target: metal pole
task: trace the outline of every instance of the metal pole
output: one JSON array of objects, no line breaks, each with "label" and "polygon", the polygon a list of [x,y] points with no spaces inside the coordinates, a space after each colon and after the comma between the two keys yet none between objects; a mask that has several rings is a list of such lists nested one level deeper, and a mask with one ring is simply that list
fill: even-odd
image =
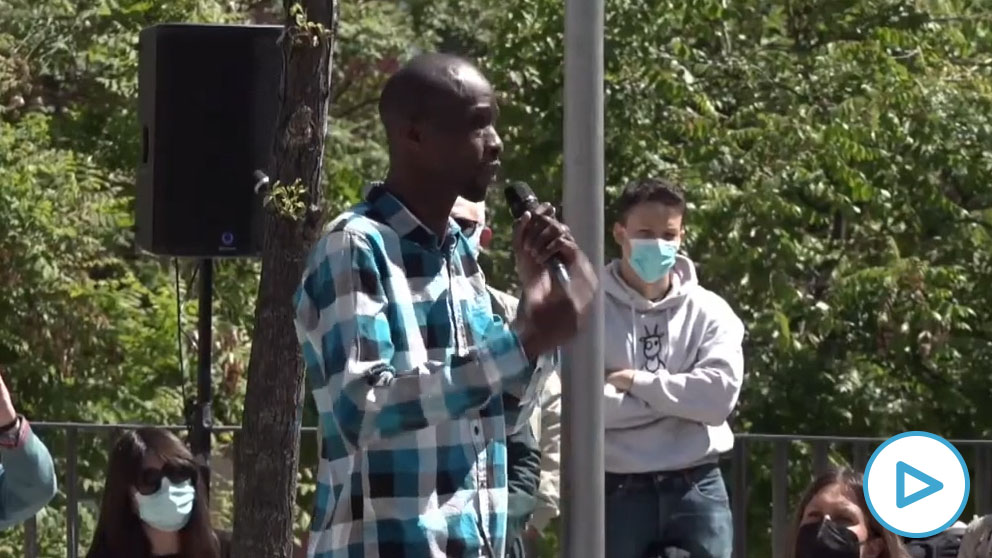
[{"label": "metal pole", "polygon": [[[565,0],[564,65],[564,216],[579,244],[597,270],[603,268],[605,219],[604,210],[603,45],[604,8],[603,0]],[[566,349],[563,376],[562,495],[563,541],[561,556],[569,558],[603,558],[605,554],[605,519],[603,445],[604,427],[602,412],[603,385],[605,376],[603,308],[602,290],[596,298],[589,323]]]},{"label": "metal pole", "polygon": [[[200,279],[198,321],[198,366],[197,383],[198,389],[191,444],[193,452],[202,465],[209,467],[209,462],[211,447],[212,413],[212,377],[211,370],[213,270],[212,259],[207,258],[200,261]],[[203,480],[209,484],[209,477]]]}]

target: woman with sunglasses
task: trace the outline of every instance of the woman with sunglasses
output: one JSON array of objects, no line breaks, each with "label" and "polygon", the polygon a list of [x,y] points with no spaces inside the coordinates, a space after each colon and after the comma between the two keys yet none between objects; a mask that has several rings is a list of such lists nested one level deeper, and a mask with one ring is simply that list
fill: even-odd
[{"label": "woman with sunglasses", "polygon": [[116,443],[111,455],[99,520],[87,558],[220,558],[228,554],[229,549],[223,547],[211,525],[205,485],[192,455],[182,442],[171,432],[154,427],[125,432]]}]

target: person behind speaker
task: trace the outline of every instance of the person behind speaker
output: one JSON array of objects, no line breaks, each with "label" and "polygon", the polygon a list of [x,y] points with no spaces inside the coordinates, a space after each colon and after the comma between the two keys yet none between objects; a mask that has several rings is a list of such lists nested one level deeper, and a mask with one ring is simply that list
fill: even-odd
[{"label": "person behind speaker", "polygon": [[[537,363],[574,335],[587,313],[597,285],[596,274],[567,231],[546,207],[515,222],[513,243],[524,302],[511,325],[494,316],[483,275],[468,243],[449,213],[458,197],[482,202],[498,170],[502,145],[494,126],[498,109],[492,87],[473,64],[448,54],[418,55],[387,80],[378,105],[387,136],[389,169],[384,182],[374,184],[364,201],[334,219],[312,249],[295,300],[296,326],[323,435],[316,502],[308,545],[308,556],[323,558],[374,556],[503,557],[507,514],[506,433],[502,393],[522,398],[552,367]],[[565,263],[572,278],[566,289],[552,281],[546,262],[555,255]]]},{"label": "person behind speaker", "polygon": [[630,183],[620,195],[613,235],[624,257],[611,263],[604,272],[606,384],[604,398],[607,546],[609,556],[641,556],[652,543],[684,549],[694,558],[730,558],[732,547],[732,521],[726,488],[718,464],[719,455],[733,448],[734,436],[727,421],[737,402],[744,376],[742,345],[744,326],[728,304],[718,295],[700,286],[692,260],[678,253],[684,236],[685,198],[682,187],[664,180],[647,179]]},{"label": "person behind speaker", "polygon": [[57,492],[56,477],[52,458],[47,448],[33,432],[26,419],[15,411],[10,393],[3,380],[3,371],[0,367],[0,529],[11,527],[32,517],[48,503]]},{"label": "person behind speaker", "polygon": [[[536,386],[537,396],[521,401],[509,394],[503,395],[507,419],[508,482],[507,558],[522,558],[527,555],[527,548],[537,543],[541,532],[558,513],[559,505],[560,426],[561,416],[561,386],[557,367],[542,386]],[[479,254],[490,246],[492,231],[486,224],[486,204],[458,198],[450,214],[459,226],[478,260]],[[515,317],[520,302],[516,297],[487,285],[494,313],[508,321]]]}]

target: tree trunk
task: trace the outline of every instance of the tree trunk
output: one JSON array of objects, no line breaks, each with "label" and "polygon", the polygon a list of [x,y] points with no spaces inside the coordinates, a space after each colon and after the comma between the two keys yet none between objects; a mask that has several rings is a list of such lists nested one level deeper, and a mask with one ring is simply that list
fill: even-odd
[{"label": "tree trunk", "polygon": [[321,200],[322,161],[327,124],[331,62],[337,19],[337,0],[285,0],[286,28],[281,40],[285,64],[280,99],[281,108],[273,151],[272,187],[266,193],[265,229],[260,280],[242,426],[236,453],[235,512],[232,555],[241,558],[289,558],[291,554],[304,379],[302,362],[294,329],[293,296],[301,278],[308,250],[316,239],[322,223]]}]

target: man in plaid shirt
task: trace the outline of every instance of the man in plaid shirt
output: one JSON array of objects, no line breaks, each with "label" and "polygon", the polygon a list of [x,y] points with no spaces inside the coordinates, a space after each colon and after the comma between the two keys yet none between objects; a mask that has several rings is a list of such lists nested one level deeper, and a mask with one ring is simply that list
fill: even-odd
[{"label": "man in plaid shirt", "polygon": [[[541,374],[552,370],[538,359],[573,337],[589,308],[597,283],[595,271],[547,205],[515,223],[513,243],[524,301],[511,325],[494,316],[484,279],[464,235],[449,214],[458,196],[481,202],[497,171],[502,146],[494,127],[497,109],[491,86],[473,65],[457,57],[429,53],[417,57],[388,80],[378,106],[388,137],[390,167],[385,181],[372,188],[363,202],[336,218],[313,248],[296,297],[296,325],[321,423],[322,439],[317,494],[307,555],[315,558],[500,557],[504,556],[507,506],[504,392],[525,401],[536,397]],[[566,289],[552,281],[545,264],[556,255],[567,268],[571,279]]]}]

